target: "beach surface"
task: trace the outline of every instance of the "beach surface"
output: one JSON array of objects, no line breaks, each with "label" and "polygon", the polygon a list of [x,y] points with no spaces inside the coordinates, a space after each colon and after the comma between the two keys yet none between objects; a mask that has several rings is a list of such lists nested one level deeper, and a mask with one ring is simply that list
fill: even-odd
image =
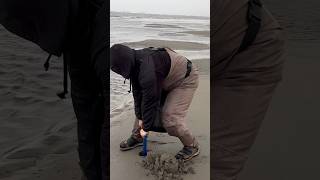
[{"label": "beach surface", "polygon": [[43,64],[49,55],[34,44],[12,34],[0,26],[0,110],[0,180],[49,180],[58,179],[63,180],[80,179],[81,173],[78,164],[76,125],[76,119],[73,110],[70,96],[64,100],[60,100],[55,94],[62,89],[62,75],[63,71],[61,58],[52,57],[51,66],[48,72],[44,71]]}]

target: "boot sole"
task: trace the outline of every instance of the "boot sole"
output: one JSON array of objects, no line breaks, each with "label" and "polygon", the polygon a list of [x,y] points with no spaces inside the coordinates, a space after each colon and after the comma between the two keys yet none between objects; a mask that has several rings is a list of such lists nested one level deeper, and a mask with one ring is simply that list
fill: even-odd
[{"label": "boot sole", "polygon": [[183,162],[186,162],[192,159],[200,154],[200,150],[199,149],[196,153],[189,157],[185,159],[183,159]]}]

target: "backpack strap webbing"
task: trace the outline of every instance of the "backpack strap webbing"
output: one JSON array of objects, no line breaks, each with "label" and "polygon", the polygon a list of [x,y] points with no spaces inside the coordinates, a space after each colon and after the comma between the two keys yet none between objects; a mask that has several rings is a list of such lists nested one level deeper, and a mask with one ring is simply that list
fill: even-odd
[{"label": "backpack strap webbing", "polygon": [[239,49],[238,52],[242,52],[243,51],[251,45],[254,41],[260,29],[261,25],[262,4],[260,0],[249,0],[248,12],[247,16],[248,24],[248,28],[243,39]]}]

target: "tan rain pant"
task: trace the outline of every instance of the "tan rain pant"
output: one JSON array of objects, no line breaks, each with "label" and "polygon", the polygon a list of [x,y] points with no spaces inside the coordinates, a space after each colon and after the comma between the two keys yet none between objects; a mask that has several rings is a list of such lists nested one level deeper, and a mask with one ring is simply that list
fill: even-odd
[{"label": "tan rain pant", "polygon": [[[163,90],[167,91],[168,93],[167,97],[164,104],[162,111],[162,119],[164,127],[167,131],[169,135],[174,136],[179,138],[183,145],[188,146],[192,145],[194,141],[194,137],[191,133],[186,124],[186,115],[189,107],[192,101],[194,93],[198,86],[198,70],[193,66],[189,76],[186,79],[185,77],[187,69],[187,59],[183,56],[176,53],[169,49],[166,49],[170,57],[171,61],[171,67],[169,73],[167,77],[163,83]],[[134,123],[133,134],[135,137],[139,136],[140,129],[138,125],[138,120]]]},{"label": "tan rain pant", "polygon": [[282,70],[285,54],[285,37],[282,29],[270,13],[264,7],[262,11],[262,21],[261,28],[254,42],[244,51],[237,53],[248,26],[247,22],[248,0],[214,0],[212,8],[213,12],[212,21],[213,31],[212,31],[214,62],[211,83],[211,101],[213,104],[211,107],[212,140],[211,147],[212,152],[211,167],[211,178],[215,180],[236,180],[239,174],[244,167],[245,163],[248,158],[250,150],[254,143],[261,124],[266,114],[276,87],[282,77]]}]

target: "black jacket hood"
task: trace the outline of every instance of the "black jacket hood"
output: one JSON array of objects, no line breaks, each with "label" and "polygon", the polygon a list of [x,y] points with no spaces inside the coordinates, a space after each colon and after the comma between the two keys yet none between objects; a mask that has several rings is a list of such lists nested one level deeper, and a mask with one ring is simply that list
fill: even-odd
[{"label": "black jacket hood", "polygon": [[125,78],[126,79],[130,79],[131,74],[133,70],[135,63],[135,50],[128,47],[124,45],[118,44],[114,44],[110,49],[110,66],[111,70],[118,74],[119,74]]}]

